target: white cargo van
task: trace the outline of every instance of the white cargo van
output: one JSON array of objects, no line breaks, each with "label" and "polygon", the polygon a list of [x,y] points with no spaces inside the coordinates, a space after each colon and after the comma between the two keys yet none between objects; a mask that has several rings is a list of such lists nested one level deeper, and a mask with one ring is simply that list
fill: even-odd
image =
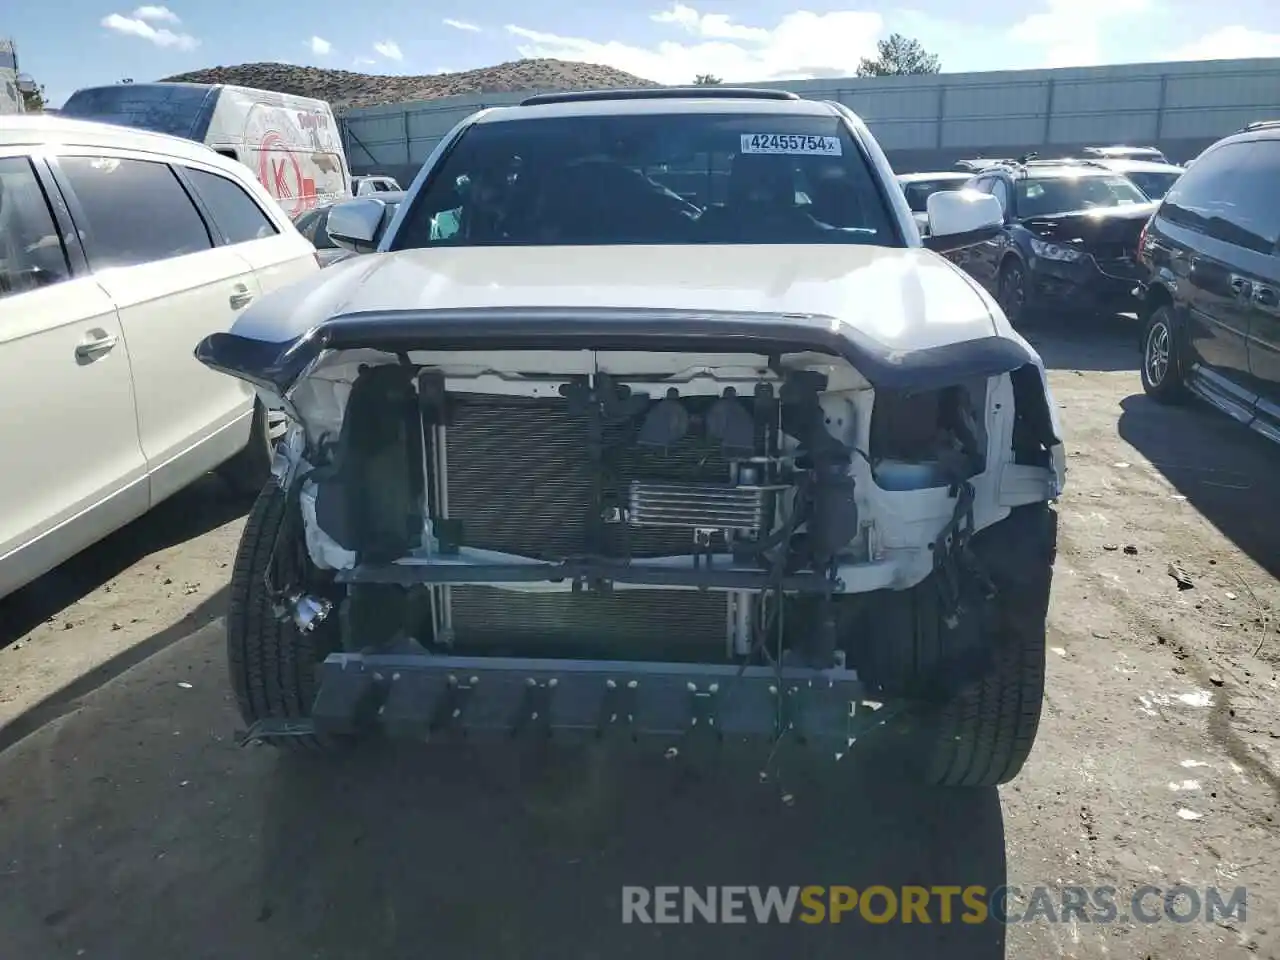
[{"label": "white cargo van", "polygon": [[327,101],[236,86],[162,82],[158,83],[128,83],[81,89],[71,96],[61,110],[61,116],[104,122],[165,133],[203,142],[221,154],[246,164],[292,218],[314,207],[351,196],[351,179],[336,120]]}]

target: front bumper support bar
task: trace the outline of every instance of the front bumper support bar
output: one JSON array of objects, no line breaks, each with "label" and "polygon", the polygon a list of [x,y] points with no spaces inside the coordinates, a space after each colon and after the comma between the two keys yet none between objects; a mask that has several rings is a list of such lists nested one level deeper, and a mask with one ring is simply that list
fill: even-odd
[{"label": "front bumper support bar", "polygon": [[819,573],[795,573],[778,578],[766,571],[740,568],[686,567],[583,561],[559,562],[423,564],[363,564],[337,573],[336,582],[346,584],[378,584],[404,586],[425,585],[464,585],[569,582],[588,587],[613,584],[636,587],[764,591],[780,587],[785,592],[825,595],[838,590],[842,585]]},{"label": "front bumper support bar", "polygon": [[419,740],[456,736],[591,738],[666,739],[673,746],[688,738],[717,741],[794,739],[797,743],[842,754],[863,729],[881,724],[885,718],[874,716],[881,705],[864,699],[865,688],[852,670],[673,663],[334,653],[320,666],[318,690],[307,731],[291,720],[287,732],[268,723],[248,733],[246,740],[307,733],[343,737],[376,733]]}]

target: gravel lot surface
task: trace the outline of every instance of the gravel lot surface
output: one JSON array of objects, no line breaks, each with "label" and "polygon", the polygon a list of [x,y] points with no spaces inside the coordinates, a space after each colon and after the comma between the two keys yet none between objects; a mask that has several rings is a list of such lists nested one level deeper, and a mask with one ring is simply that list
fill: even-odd
[{"label": "gravel lot surface", "polygon": [[[1140,395],[1133,329],[1084,323],[1071,331],[1031,334],[1046,357],[1069,440],[1069,490],[1060,504],[1061,540],[1051,618],[1048,694],[1036,753],[1018,781],[999,791],[920,793],[854,754],[839,765],[783,758],[780,783],[760,783],[758,756],[697,767],[656,757],[378,747],[341,762],[298,762],[266,748],[240,749],[224,672],[220,625],[228,571],[245,508],[210,478],[0,606],[0,955],[27,960],[67,957],[386,958],[862,957],[1194,959],[1280,957],[1280,577],[1279,450],[1205,408],[1157,408]],[[1109,923],[913,924],[622,926],[622,884],[721,884],[1048,885],[1059,902],[1063,885],[1114,886],[1121,916],[1141,885],[1249,888],[1245,919]]]}]

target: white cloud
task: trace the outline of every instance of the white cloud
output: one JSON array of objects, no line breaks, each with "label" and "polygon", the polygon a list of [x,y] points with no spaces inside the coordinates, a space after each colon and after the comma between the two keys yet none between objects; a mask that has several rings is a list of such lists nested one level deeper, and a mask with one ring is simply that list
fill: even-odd
[{"label": "white cloud", "polygon": [[679,3],[651,17],[654,22],[677,27],[693,38],[691,42],[663,41],[650,49],[615,41],[602,41],[552,34],[508,24],[505,29],[520,41],[518,51],[522,57],[547,57],[609,65],[647,79],[665,83],[692,83],[697,74],[710,73],[729,82],[853,75],[861,58],[875,53],[876,41],[884,29],[884,19],[876,12],[851,10],[820,14],[803,11],[788,13],[772,29],[741,24],[724,15],[702,15],[692,8]]},{"label": "white cloud", "polygon": [[192,35],[184,33],[176,33],[166,28],[153,26],[145,20],[137,17],[129,17],[113,12],[100,21],[101,26],[118,33],[144,39],[160,47],[181,50],[191,50],[198,46],[200,41]]},{"label": "white cloud", "polygon": [[177,24],[181,22],[179,16],[165,6],[144,5],[139,7],[133,11],[132,18],[139,20]]},{"label": "white cloud", "polygon": [[1280,57],[1280,34],[1266,33],[1236,25],[1221,28],[1171,53],[1168,59],[1189,61],[1265,57]]},{"label": "white cloud", "polygon": [[474,32],[481,32],[481,28],[478,25],[468,22],[450,18],[446,18],[441,21],[445,25],[461,31]]},{"label": "white cloud", "polygon": [[1280,56],[1280,33],[1267,33],[1240,26],[1225,26],[1171,51],[1154,46],[1148,37],[1152,14],[1161,9],[1155,0],[1036,0],[1007,20],[1012,26],[939,18],[904,6],[885,16],[870,10],[836,10],[821,14],[800,10],[789,13],[771,25],[743,22],[728,15],[704,13],[685,2],[674,0],[668,8],[651,14],[648,19],[671,32],[654,45],[642,46],[612,39],[562,35],[511,23],[504,27],[522,57],[543,57],[605,64],[660,83],[689,84],[698,74],[709,73],[731,82],[854,76],[861,58],[876,56],[876,41],[894,30],[919,39],[926,49],[940,56],[945,71],[1085,66],[1128,60],[1191,60]]},{"label": "white cloud", "polygon": [[763,43],[769,41],[769,31],[763,28],[746,26],[732,23],[729,16],[720,14],[699,14],[695,9],[680,3],[674,3],[671,9],[652,15],[650,19],[655,23],[679,25],[689,33],[709,39],[735,39]]},{"label": "white cloud", "polygon": [[387,59],[397,61],[403,60],[403,53],[396,42],[388,40],[380,42],[374,44],[375,51],[381,56]]},{"label": "white cloud", "polygon": [[371,66],[375,64],[375,60],[364,57],[356,57],[353,61],[353,66],[357,67],[366,66]]},{"label": "white cloud", "polygon": [[1102,44],[1103,37],[1117,29],[1116,22],[1153,9],[1151,0],[1048,0],[1045,10],[1027,16],[1009,31],[1009,37],[1016,42],[1038,46],[1044,50],[1040,65],[1044,67],[1088,66],[1103,63]]},{"label": "white cloud", "polygon": [[332,44],[328,41],[318,36],[313,35],[307,43],[312,53],[318,56],[323,56],[329,54],[332,49]]}]

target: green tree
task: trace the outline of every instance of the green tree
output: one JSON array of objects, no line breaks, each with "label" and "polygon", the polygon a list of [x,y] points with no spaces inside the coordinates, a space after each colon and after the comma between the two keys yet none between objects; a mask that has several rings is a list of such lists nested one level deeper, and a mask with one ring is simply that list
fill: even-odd
[{"label": "green tree", "polygon": [[925,74],[936,74],[940,72],[940,62],[937,56],[927,52],[917,40],[893,32],[887,39],[877,41],[877,58],[862,58],[856,72],[858,77],[868,77]]},{"label": "green tree", "polygon": [[722,83],[722,79],[712,74],[698,74],[694,81],[695,85],[718,85]]},{"label": "green tree", "polygon": [[24,110],[29,113],[34,113],[43,112],[46,104],[45,95],[45,89],[43,85],[37,85],[32,91],[22,91]]}]

